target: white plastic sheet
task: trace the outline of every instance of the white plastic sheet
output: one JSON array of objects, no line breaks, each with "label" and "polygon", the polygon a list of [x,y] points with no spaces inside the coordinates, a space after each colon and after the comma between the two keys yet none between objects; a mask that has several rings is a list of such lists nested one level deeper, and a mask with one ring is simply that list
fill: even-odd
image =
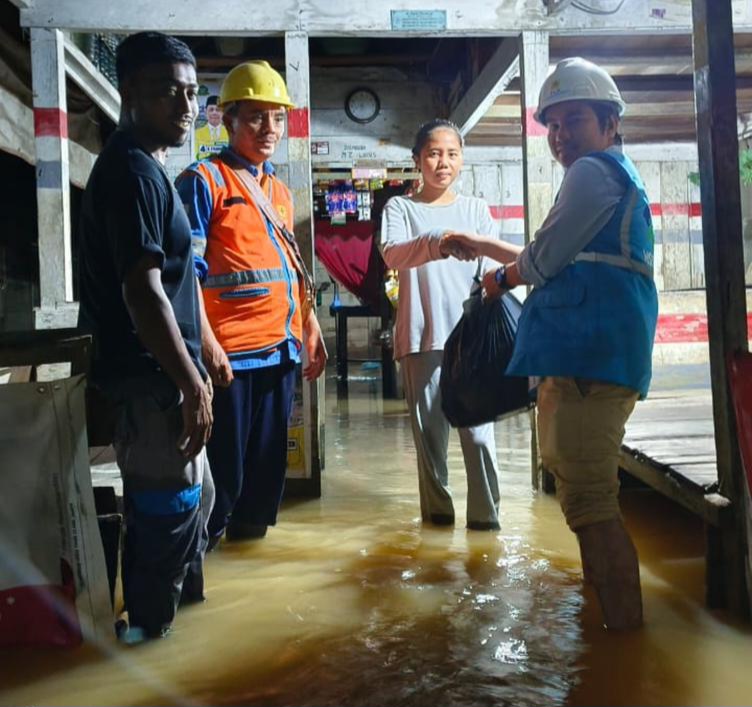
[{"label": "white plastic sheet", "polygon": [[83,639],[97,641],[113,636],[113,622],[103,550],[97,523],[88,459],[84,399],[85,382],[83,375],[50,382],[0,385],[0,645],[29,644],[75,646]]}]

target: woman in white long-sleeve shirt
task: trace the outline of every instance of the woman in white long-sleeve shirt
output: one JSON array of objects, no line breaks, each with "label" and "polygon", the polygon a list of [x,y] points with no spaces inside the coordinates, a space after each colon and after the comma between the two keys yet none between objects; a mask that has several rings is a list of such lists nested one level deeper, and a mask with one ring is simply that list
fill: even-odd
[{"label": "woman in white long-sleeve shirt", "polygon": [[[417,454],[421,510],[423,521],[442,525],[453,524],[455,514],[448,480],[447,451],[450,426],[441,409],[439,382],[444,345],[448,336],[461,317],[463,301],[469,296],[478,261],[465,261],[466,252],[454,247],[444,234],[455,231],[498,236],[498,228],[492,220],[488,205],[481,199],[456,194],[452,188],[462,168],[462,139],[456,127],[447,121],[435,120],[421,127],[416,137],[413,156],[423,180],[423,187],[414,197],[394,197],[386,205],[382,221],[381,248],[387,267],[398,270],[400,284],[394,343],[395,357],[400,363]],[[499,528],[497,465],[493,424],[459,430],[468,483],[467,528],[491,530]]]}]

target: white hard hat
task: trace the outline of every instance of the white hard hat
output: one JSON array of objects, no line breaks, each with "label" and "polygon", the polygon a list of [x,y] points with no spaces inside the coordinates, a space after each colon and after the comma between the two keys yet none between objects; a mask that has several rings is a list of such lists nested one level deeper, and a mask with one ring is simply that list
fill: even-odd
[{"label": "white hard hat", "polygon": [[573,57],[561,61],[543,83],[540,93],[537,110],[534,116],[539,123],[545,125],[545,111],[555,104],[575,100],[584,100],[613,103],[619,117],[624,114],[626,106],[613,79],[605,70],[593,63],[579,57]]}]

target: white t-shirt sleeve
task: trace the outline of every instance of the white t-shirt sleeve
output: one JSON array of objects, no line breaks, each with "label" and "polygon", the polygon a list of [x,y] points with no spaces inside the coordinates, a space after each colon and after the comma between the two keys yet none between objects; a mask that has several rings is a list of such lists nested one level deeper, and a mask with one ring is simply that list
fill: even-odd
[{"label": "white t-shirt sleeve", "polygon": [[382,221],[380,244],[382,255],[387,267],[397,269],[405,269],[417,267],[430,261],[444,259],[439,250],[440,240],[443,232],[439,230],[431,230],[422,234],[413,235],[410,226],[408,216],[399,198],[392,198],[387,203],[384,210]]}]

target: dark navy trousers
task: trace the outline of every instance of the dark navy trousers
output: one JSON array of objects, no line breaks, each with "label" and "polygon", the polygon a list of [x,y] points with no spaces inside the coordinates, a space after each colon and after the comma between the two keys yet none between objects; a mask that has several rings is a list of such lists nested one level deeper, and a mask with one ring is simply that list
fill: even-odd
[{"label": "dark navy trousers", "polygon": [[221,535],[231,518],[243,524],[258,525],[274,525],[283,490],[286,470],[288,425],[294,394],[296,376],[294,363],[288,362],[263,368],[234,371],[234,379],[228,388],[215,387],[213,406],[214,416],[213,430],[207,449],[216,489],[216,500],[209,522],[208,528],[210,539]]}]

